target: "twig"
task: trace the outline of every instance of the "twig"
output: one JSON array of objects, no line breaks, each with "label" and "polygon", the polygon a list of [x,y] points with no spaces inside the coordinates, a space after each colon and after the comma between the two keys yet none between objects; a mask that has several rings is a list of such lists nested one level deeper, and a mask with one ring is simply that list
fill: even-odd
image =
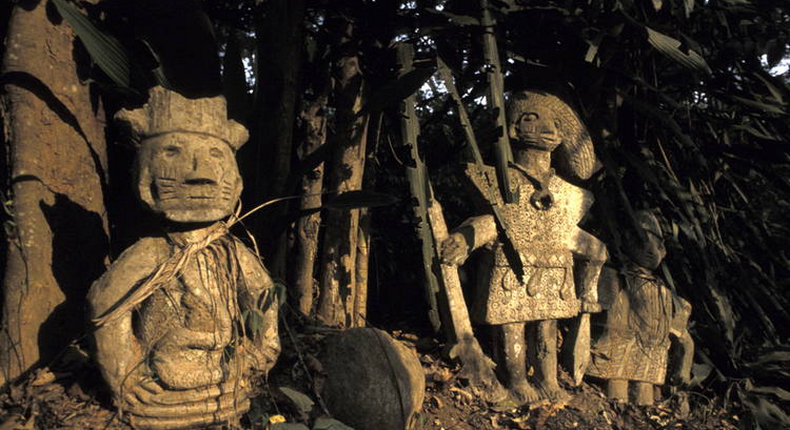
[{"label": "twig", "polygon": [[315,395],[320,407],[326,415],[331,416],[321,396],[317,391],[314,380],[304,360],[303,355],[291,330],[283,314],[281,312],[280,316],[284,327],[292,343],[297,354],[298,359],[304,370],[309,382],[314,395]]}]

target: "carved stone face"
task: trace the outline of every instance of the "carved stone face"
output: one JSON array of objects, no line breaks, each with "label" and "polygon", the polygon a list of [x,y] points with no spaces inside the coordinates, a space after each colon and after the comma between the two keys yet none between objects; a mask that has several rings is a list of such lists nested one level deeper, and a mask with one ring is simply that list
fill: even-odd
[{"label": "carved stone face", "polygon": [[660,264],[666,256],[666,251],[659,224],[655,217],[650,215],[639,214],[640,222],[647,237],[641,238],[634,234],[628,236],[626,246],[626,252],[633,262],[640,266],[650,270],[655,270]]},{"label": "carved stone face", "polygon": [[141,199],[153,212],[162,214],[170,221],[183,223],[216,221],[229,215],[233,212],[242,188],[242,183],[233,151],[224,141],[211,136],[194,133],[179,133],[175,132],[153,137],[144,140],[138,156],[138,192]]},{"label": "carved stone face", "polygon": [[550,152],[557,148],[562,141],[558,126],[557,125],[555,116],[550,109],[536,106],[521,111],[511,126],[511,138],[515,139],[514,144],[518,147],[529,147]]}]

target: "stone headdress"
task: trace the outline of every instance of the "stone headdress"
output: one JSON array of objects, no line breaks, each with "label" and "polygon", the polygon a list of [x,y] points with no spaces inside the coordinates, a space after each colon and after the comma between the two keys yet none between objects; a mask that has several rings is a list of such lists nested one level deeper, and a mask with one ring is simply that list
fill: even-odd
[{"label": "stone headdress", "polygon": [[189,99],[173,91],[158,86],[150,89],[148,102],[140,108],[133,110],[121,109],[115,116],[116,121],[130,129],[134,142],[140,142],[146,138],[173,132],[204,134],[220,139],[229,145],[234,151],[239,149],[250,137],[245,127],[233,120],[227,119],[226,101],[223,96],[205,98]]},{"label": "stone headdress", "polygon": [[[595,171],[596,158],[591,138],[586,128],[577,114],[569,105],[556,96],[548,93],[535,91],[518,91],[510,95],[507,107],[507,116],[509,129],[513,127],[521,112],[538,107],[550,109],[554,114],[562,138],[562,142],[556,151],[559,172],[577,179],[588,179]],[[509,130],[509,134],[513,135],[513,130]]]}]

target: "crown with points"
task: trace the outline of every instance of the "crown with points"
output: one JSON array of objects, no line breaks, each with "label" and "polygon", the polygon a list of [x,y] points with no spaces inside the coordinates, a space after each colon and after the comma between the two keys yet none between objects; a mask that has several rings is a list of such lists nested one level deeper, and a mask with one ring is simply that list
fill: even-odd
[{"label": "crown with points", "polygon": [[236,151],[250,138],[247,129],[236,121],[227,119],[226,99],[222,96],[192,99],[184,97],[173,91],[158,86],[150,89],[148,102],[140,108],[132,110],[123,109],[116,113],[114,118],[122,124],[128,126],[132,134],[132,138],[139,142],[147,138],[168,133],[194,133],[208,135],[222,140]]}]

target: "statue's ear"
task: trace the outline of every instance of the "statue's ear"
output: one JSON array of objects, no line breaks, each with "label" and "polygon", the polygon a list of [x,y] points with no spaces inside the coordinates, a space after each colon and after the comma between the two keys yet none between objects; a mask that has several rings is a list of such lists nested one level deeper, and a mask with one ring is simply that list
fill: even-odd
[{"label": "statue's ear", "polygon": [[510,139],[517,140],[518,138],[518,133],[517,120],[513,120],[509,126],[508,127],[508,135]]},{"label": "statue's ear", "polygon": [[249,138],[249,134],[248,130],[244,126],[233,120],[229,120],[227,128],[227,137],[231,146],[234,150],[238,150]]}]

